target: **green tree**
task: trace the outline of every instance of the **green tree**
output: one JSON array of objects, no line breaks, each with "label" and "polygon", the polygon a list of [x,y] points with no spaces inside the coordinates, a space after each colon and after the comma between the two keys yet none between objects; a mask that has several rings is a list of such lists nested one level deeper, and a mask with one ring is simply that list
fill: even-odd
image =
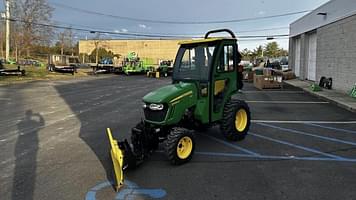
[{"label": "green tree", "polygon": [[265,48],[265,55],[268,57],[274,58],[277,57],[286,56],[288,55],[288,51],[283,49],[284,48],[280,48],[277,42],[270,42],[272,43],[268,43]]},{"label": "green tree", "polygon": [[280,54],[279,56],[288,56],[288,52],[289,54],[288,50],[280,49],[279,55]]},{"label": "green tree", "polygon": [[[119,55],[115,54],[111,51],[108,51],[104,48],[99,48],[98,51],[98,55],[99,59],[98,59],[99,61],[104,58],[112,58],[116,56],[117,57],[119,57]],[[89,58],[90,62],[95,63],[96,57],[96,48],[94,49],[93,50],[89,56]]]},{"label": "green tree", "polygon": [[242,56],[242,60],[252,60],[253,55],[252,51],[246,48],[244,49],[240,52]]},{"label": "green tree", "polygon": [[260,45],[255,49],[254,49],[253,53],[255,56],[256,57],[263,57],[264,55],[264,50],[262,46]]}]

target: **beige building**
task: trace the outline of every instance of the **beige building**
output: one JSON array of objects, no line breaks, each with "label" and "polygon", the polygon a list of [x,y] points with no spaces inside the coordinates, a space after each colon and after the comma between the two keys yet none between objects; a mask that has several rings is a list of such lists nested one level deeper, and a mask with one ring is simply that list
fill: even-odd
[{"label": "beige building", "polygon": [[[127,56],[128,52],[136,52],[140,58],[148,58],[157,64],[159,60],[174,60],[179,46],[178,43],[183,40],[100,40],[98,44],[99,48],[104,48],[109,51],[111,51],[115,54],[121,55],[120,60]],[[79,40],[79,53],[87,54],[89,55],[95,48],[95,40]]]}]

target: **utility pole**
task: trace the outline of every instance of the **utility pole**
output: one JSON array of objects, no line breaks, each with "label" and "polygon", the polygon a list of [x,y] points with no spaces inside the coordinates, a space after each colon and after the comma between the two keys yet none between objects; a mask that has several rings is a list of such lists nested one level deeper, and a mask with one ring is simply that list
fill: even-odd
[{"label": "utility pole", "polygon": [[9,58],[10,50],[10,0],[5,0],[6,2],[6,6],[5,4],[6,8],[6,49],[5,58],[8,62]]},{"label": "utility pole", "polygon": [[99,40],[97,40],[95,41],[96,55],[96,65],[98,65],[98,54],[99,48],[98,50],[99,46]]},{"label": "utility pole", "polygon": [[100,35],[100,33],[95,31],[90,31],[90,33],[96,34],[96,36],[94,42],[95,47],[96,51],[96,65],[98,65],[99,55],[98,56],[99,51]]}]

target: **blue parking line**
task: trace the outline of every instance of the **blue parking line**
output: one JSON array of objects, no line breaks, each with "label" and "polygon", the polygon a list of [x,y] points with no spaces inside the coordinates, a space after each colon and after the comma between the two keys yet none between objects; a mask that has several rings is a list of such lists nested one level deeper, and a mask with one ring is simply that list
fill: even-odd
[{"label": "blue parking line", "polygon": [[354,146],[356,146],[356,143],[354,142],[347,141],[334,138],[330,137],[322,136],[317,135],[305,132],[292,129],[286,128],[281,127],[268,124],[262,123],[257,123],[257,124],[264,126],[281,130],[298,134],[303,135],[304,135],[321,139],[334,142],[346,144]]},{"label": "blue parking line", "polygon": [[96,193],[102,189],[108,187],[112,186],[110,185],[112,184],[108,181],[107,181],[100,183],[89,190],[86,195],[85,200],[96,200]]},{"label": "blue parking line", "polygon": [[257,153],[244,148],[236,145],[236,144],[231,143],[224,141],[212,136],[207,135],[203,135],[213,140],[225,145],[230,147],[244,152],[250,155],[256,156],[261,155]]},{"label": "blue parking line", "polygon": [[346,162],[356,162],[356,159],[348,158],[336,159],[332,158],[318,157],[309,157],[289,156],[279,156],[261,155],[257,155],[257,156],[245,154],[228,153],[210,152],[196,152],[194,153],[198,155],[209,156],[226,157],[245,158],[260,159],[264,159],[269,160],[267,159],[292,160],[311,161],[327,161]]},{"label": "blue parking line", "polygon": [[255,155],[244,154],[232,153],[227,153],[211,152],[203,152],[197,151],[199,152],[195,152],[195,154],[200,155],[214,156],[218,156],[235,157],[241,157],[252,158],[256,158],[262,155],[255,156]]},{"label": "blue parking line", "polygon": [[338,128],[326,126],[312,123],[308,123],[307,125],[318,127],[322,128],[327,129],[338,131],[347,133],[356,134],[356,131],[349,130],[345,129]]},{"label": "blue parking line", "polygon": [[[164,197],[167,193],[165,190],[159,188],[157,189],[151,189],[141,188],[135,183],[128,180],[125,180],[125,184],[124,182],[125,187],[120,189],[120,190],[117,194],[116,193],[115,200],[134,199],[138,199],[136,198],[139,197],[143,196],[148,197],[151,199],[159,199]],[[85,200],[96,200],[96,196],[97,192],[105,188],[109,187],[113,184],[108,181],[104,181],[95,186],[88,191],[86,195]]]},{"label": "blue parking line", "polygon": [[330,157],[336,159],[345,159],[342,157],[331,154],[319,151],[319,150],[314,149],[298,145],[294,144],[284,141],[264,136],[255,133],[251,133],[250,131],[249,135],[250,135],[260,138],[270,141],[285,145],[300,149],[306,151],[319,154],[325,156]]}]

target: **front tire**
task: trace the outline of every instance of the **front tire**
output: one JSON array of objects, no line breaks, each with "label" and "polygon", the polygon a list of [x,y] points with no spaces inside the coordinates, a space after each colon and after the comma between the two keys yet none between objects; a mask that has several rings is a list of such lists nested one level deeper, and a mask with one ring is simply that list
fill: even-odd
[{"label": "front tire", "polygon": [[229,140],[236,141],[243,140],[246,136],[248,132],[250,125],[251,120],[250,111],[248,106],[246,102],[241,100],[230,100],[230,101],[226,103],[224,108],[222,121],[220,126],[222,134]]},{"label": "front tire", "polygon": [[165,147],[168,158],[172,164],[177,165],[183,164],[187,162],[192,158],[195,146],[195,141],[193,133],[189,130],[184,128],[173,128],[170,133],[169,133],[165,142]]}]

